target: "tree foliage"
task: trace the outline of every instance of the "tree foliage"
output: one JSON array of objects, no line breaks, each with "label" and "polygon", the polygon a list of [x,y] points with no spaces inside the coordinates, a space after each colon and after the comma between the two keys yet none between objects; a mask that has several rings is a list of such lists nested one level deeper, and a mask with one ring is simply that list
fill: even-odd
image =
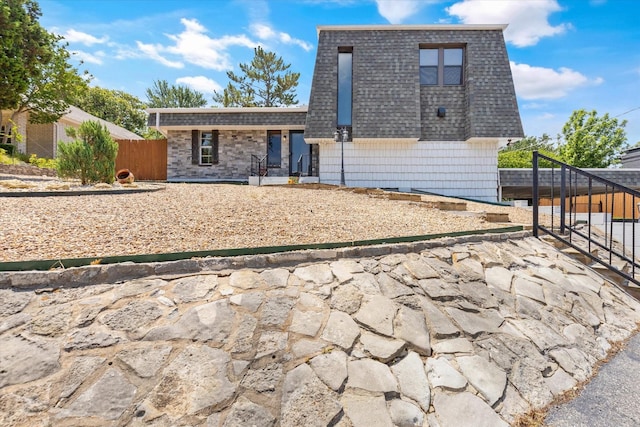
[{"label": "tree foliage", "polygon": [[222,93],[216,92],[213,97],[214,101],[226,107],[259,107],[287,106],[297,104],[295,89],[297,87],[300,74],[289,71],[290,64],[285,64],[282,58],[277,56],[274,52],[268,52],[257,46],[254,50],[254,57],[250,64],[242,63],[238,65],[243,74],[236,74],[231,71],[226,72],[230,81]]},{"label": "tree foliage", "polygon": [[118,90],[114,90],[98,87],[91,87],[86,90],[79,93],[71,100],[71,103],[81,109],[99,118],[113,123],[141,136],[146,131],[147,125],[147,114],[145,110],[146,106],[140,99],[128,93]]},{"label": "tree foliage", "polygon": [[584,108],[573,112],[567,123],[563,127],[562,132],[565,142],[559,149],[559,153],[563,161],[573,166],[581,168],[605,168],[619,162],[619,156],[623,150],[627,148],[625,128],[627,122],[624,120],[620,122],[615,118],[611,118],[606,113],[600,118],[595,110],[588,112]]},{"label": "tree foliage", "polygon": [[75,140],[69,143],[59,142],[58,147],[57,168],[58,176],[80,178],[82,185],[93,183],[103,182],[111,184],[115,181],[115,165],[118,149],[118,145],[111,137],[106,127],[97,121],[88,121],[82,123],[80,127],[76,130],[72,128],[69,133]]},{"label": "tree foliage", "polygon": [[0,110],[17,108],[21,100],[21,94],[25,92],[29,86],[30,78],[38,74],[38,64],[48,62],[52,54],[50,47],[54,37],[39,25],[38,19],[42,15],[39,6],[34,0],[4,0],[0,5],[0,65]]},{"label": "tree foliage", "polygon": [[159,80],[154,82],[152,87],[146,89],[146,95],[148,100],[147,105],[151,108],[198,108],[207,106],[207,101],[201,92],[193,90],[186,86],[180,85],[171,85],[165,80]]},{"label": "tree foliage", "polygon": [[60,43],[62,38],[46,31],[38,22],[41,12],[37,3],[33,0],[5,0],[0,5],[0,64],[0,110],[5,109],[12,110],[12,121],[19,114],[30,111],[29,121],[33,123],[49,123],[57,120],[67,111],[69,99],[76,93],[86,88],[87,80],[78,74],[77,70],[69,64],[70,55],[65,45]]},{"label": "tree foliage", "polygon": [[[532,168],[533,151],[536,150],[541,154],[555,159],[559,158],[550,136],[544,133],[542,137],[537,137],[529,136],[510,144],[498,153],[498,168]],[[551,167],[550,163],[543,160],[540,163],[540,167]]]}]

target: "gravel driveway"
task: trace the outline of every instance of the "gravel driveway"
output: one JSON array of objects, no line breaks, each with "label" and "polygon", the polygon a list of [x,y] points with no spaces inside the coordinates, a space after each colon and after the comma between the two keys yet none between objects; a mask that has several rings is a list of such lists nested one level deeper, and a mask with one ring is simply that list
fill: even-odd
[{"label": "gravel driveway", "polygon": [[[390,200],[333,187],[329,189],[310,189],[293,186],[266,187],[214,184],[165,184],[165,190],[146,193],[105,195],[41,197],[0,197],[0,261],[14,261],[158,253],[360,240],[484,229],[531,223],[531,212],[524,209],[468,202],[466,212],[456,213],[435,209],[424,203]],[[510,223],[487,223],[480,217],[481,212],[509,212]],[[444,200],[433,196],[422,196],[423,200]]]}]

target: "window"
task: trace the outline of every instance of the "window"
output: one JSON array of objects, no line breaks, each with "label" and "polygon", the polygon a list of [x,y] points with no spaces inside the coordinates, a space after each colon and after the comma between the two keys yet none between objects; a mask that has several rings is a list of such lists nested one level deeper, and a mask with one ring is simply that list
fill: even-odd
[{"label": "window", "polygon": [[267,134],[268,143],[267,144],[267,167],[272,168],[281,168],[281,131],[268,131]]},{"label": "window", "polygon": [[420,48],[420,81],[421,85],[461,85],[463,81],[463,48]]},{"label": "window", "polygon": [[200,143],[200,164],[206,165],[209,164],[213,164],[213,140],[212,142],[213,137],[212,132],[201,132]]},{"label": "window", "polygon": [[6,142],[7,144],[11,144],[12,143],[11,134],[11,125],[7,124],[6,127],[4,125],[0,127],[0,143],[2,143],[2,141],[5,135],[5,131],[7,134],[7,138]]},{"label": "window", "polygon": [[219,159],[218,153],[219,137],[219,133],[217,130],[209,131],[204,131],[192,130],[192,164],[208,166],[218,163]]},{"label": "window", "polygon": [[353,57],[352,48],[339,48],[338,53],[338,82],[337,105],[337,123],[338,127],[347,126],[352,126],[352,63]]}]

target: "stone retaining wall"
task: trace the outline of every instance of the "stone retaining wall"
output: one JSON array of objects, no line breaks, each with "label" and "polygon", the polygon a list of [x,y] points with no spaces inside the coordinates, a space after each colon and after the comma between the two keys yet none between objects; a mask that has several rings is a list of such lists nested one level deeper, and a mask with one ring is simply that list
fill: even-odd
[{"label": "stone retaining wall", "polygon": [[53,169],[43,168],[39,168],[35,166],[31,165],[21,164],[12,165],[0,164],[0,174],[24,175],[39,176],[46,176],[57,177],[57,172]]},{"label": "stone retaining wall", "polygon": [[408,244],[137,265],[95,266],[48,272],[0,273],[0,425],[81,425],[303,426],[506,426],[532,407],[540,407],[592,375],[594,365],[605,356],[613,343],[629,337],[640,319],[640,304],[588,268],[525,232],[506,235],[485,235]]}]

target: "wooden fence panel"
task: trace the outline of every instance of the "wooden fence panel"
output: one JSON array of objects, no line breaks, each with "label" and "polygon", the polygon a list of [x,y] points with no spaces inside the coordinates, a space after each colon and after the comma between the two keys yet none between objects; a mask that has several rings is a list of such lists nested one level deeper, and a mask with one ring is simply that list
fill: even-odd
[{"label": "wooden fence panel", "polygon": [[159,140],[117,140],[119,147],[118,154],[116,160],[116,171],[122,169],[129,169],[134,176],[135,180],[148,181],[146,180],[159,181],[165,181],[167,178],[167,139]]},{"label": "wooden fence panel", "polygon": [[[604,212],[612,214],[612,218],[621,219],[630,219],[637,220],[639,217],[639,212],[638,203],[640,203],[640,198],[635,198],[628,194],[619,193],[612,194],[595,194],[591,196],[592,212]],[[579,213],[588,213],[589,195],[579,196],[575,198],[575,211]],[[551,199],[540,199],[540,206],[550,206],[552,203]],[[557,206],[560,204],[559,198],[555,198],[553,204]],[[568,198],[565,206],[568,213],[570,208]]]}]

